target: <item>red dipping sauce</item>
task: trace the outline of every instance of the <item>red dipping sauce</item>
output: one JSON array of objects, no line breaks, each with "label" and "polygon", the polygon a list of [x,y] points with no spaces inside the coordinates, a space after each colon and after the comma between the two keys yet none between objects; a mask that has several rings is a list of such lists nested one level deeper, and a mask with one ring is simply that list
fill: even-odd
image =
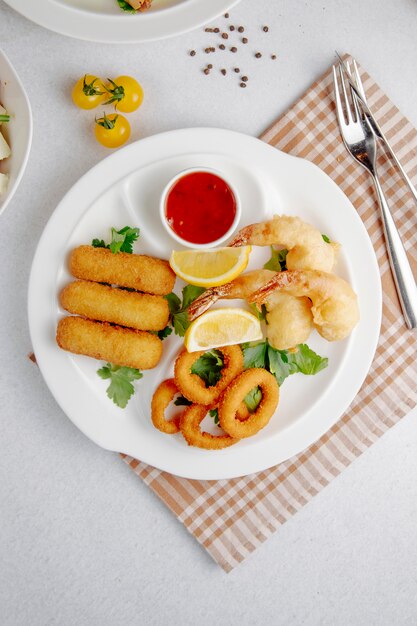
[{"label": "red dipping sauce", "polygon": [[208,244],[221,238],[231,227],[236,215],[236,198],[230,186],[221,178],[215,174],[204,171],[196,171],[185,175],[176,181],[168,192],[165,205],[165,213],[170,228],[180,237],[189,243],[202,244]]}]

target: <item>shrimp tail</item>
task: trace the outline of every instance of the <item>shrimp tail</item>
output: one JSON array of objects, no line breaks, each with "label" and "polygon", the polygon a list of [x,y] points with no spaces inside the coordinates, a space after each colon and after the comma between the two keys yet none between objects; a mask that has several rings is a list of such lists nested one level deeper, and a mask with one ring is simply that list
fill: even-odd
[{"label": "shrimp tail", "polygon": [[190,321],[192,321],[203,313],[208,309],[219,299],[227,295],[230,289],[230,283],[221,286],[213,287],[208,289],[189,305],[188,310],[188,317]]},{"label": "shrimp tail", "polygon": [[275,290],[285,288],[298,281],[300,272],[296,271],[285,271],[276,273],[265,285],[251,294],[248,299],[249,302],[255,304],[259,309],[264,304]]}]

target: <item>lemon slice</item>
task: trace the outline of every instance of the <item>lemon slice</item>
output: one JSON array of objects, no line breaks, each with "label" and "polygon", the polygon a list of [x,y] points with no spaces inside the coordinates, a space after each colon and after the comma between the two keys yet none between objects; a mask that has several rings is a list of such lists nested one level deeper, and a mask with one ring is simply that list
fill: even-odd
[{"label": "lemon slice", "polygon": [[218,347],[259,340],[263,338],[260,322],[256,316],[246,310],[238,308],[220,308],[204,313],[191,324],[185,333],[184,342],[186,349],[190,352],[202,350],[207,350]]},{"label": "lemon slice", "polygon": [[251,245],[241,247],[226,247],[209,250],[203,250],[173,251],[169,262],[175,273],[185,281],[193,285],[205,287],[219,286],[228,283],[237,277],[247,266],[251,249]]}]

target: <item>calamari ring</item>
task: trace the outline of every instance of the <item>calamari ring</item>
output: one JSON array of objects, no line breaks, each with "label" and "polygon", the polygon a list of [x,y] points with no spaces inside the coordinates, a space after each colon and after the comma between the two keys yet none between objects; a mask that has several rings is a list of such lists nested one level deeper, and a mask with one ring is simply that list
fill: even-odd
[{"label": "calamari ring", "polygon": [[207,406],[214,405],[222,392],[229,384],[243,369],[243,354],[241,348],[237,345],[229,346],[217,348],[222,354],[224,358],[224,366],[221,372],[222,376],[216,385],[206,387],[204,381],[196,374],[191,373],[191,369],[193,365],[206,351],[199,351],[190,353],[185,350],[178,355],[175,365],[175,383],[182,395],[195,404]]},{"label": "calamari ring", "polygon": [[182,434],[189,445],[209,450],[219,450],[238,443],[239,439],[230,437],[228,434],[216,436],[200,430],[200,425],[207,413],[207,406],[193,404],[185,409],[181,415],[179,425]]},{"label": "calamari ring", "polygon": [[[260,430],[267,425],[275,411],[279,401],[279,386],[274,376],[266,370],[262,368],[252,368],[246,370],[236,377],[234,381],[227,388],[220,399],[218,408],[218,412],[220,425],[225,432],[231,436],[239,439],[249,437],[255,434]],[[244,421],[237,419],[237,413],[244,397],[256,386],[260,387],[262,394],[262,398],[255,412]]]},{"label": "calamari ring", "polygon": [[168,379],[160,383],[153,396],[151,404],[151,417],[153,425],[159,430],[167,434],[173,434],[178,433],[180,429],[179,426],[180,414],[175,416],[172,420],[167,420],[165,417],[165,411],[175,396],[179,392],[174,379]]}]

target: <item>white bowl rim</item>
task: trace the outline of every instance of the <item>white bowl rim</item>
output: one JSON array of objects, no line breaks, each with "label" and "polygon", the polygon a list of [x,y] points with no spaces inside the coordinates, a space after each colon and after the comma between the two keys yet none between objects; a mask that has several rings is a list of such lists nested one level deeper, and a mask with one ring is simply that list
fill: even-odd
[{"label": "white bowl rim", "polygon": [[[25,89],[12,63],[2,49],[0,47],[0,57],[5,63],[9,67],[10,71],[22,94],[24,103],[26,106],[28,118],[28,140],[24,151],[23,158],[13,184],[8,186],[8,188],[5,194],[4,201],[0,196],[0,215],[3,213],[14,195],[19,185],[25,171],[29,156],[32,143],[33,131],[33,117],[29,99]],[[10,147],[13,151],[13,146]]]},{"label": "white bowl rim", "polygon": [[[235,231],[241,219],[241,203],[239,194],[234,184],[220,171],[214,168],[203,166],[194,166],[180,171],[170,179],[163,189],[160,200],[160,219],[166,231],[172,238],[185,247],[193,249],[201,249],[214,248],[225,242]],[[176,182],[189,174],[198,172],[207,172],[215,175],[225,182],[229,187],[234,195],[236,206],[236,211],[234,219],[228,230],[220,237],[212,242],[201,244],[190,242],[180,237],[169,225],[166,216],[165,208],[168,194]]]}]

